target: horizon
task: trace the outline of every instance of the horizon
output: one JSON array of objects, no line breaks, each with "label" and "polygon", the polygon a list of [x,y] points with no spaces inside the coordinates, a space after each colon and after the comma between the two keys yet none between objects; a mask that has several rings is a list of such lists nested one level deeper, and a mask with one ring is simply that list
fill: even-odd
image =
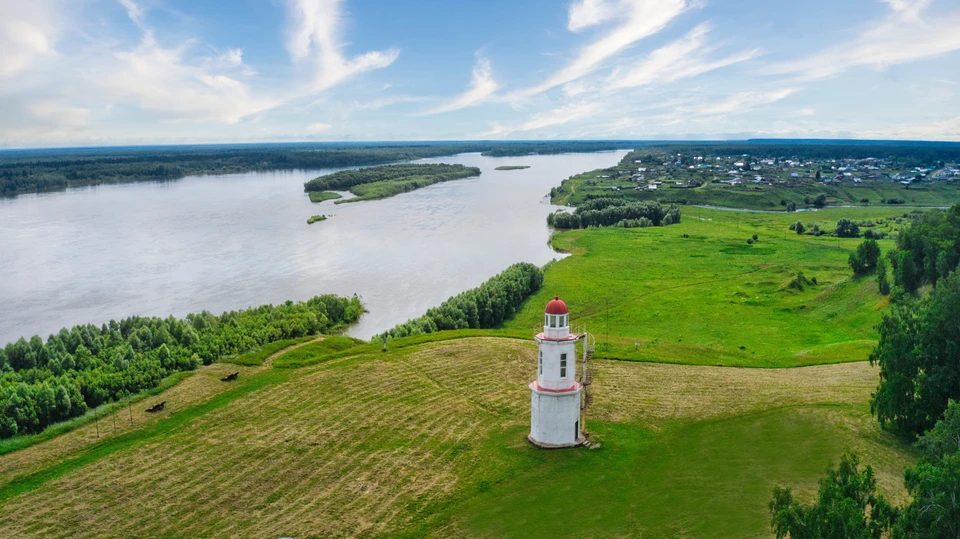
[{"label": "horizon", "polygon": [[[386,147],[395,145],[410,146],[485,144],[484,143],[509,145],[513,144],[598,143],[622,143],[626,146],[635,143],[641,143],[645,145],[698,144],[754,144],[758,145],[784,143],[804,145],[809,144],[843,144],[855,146],[888,145],[933,145],[960,146],[960,141],[909,139],[784,138],[708,139],[627,139],[611,138],[609,139],[493,139],[471,140],[460,139],[412,140],[408,139],[388,140],[272,141],[152,144],[104,145],[0,147],[0,154],[22,152],[67,151],[177,149],[192,148],[249,148],[273,146],[280,147],[293,147],[297,146],[314,147]],[[589,150],[590,152],[615,150]],[[625,147],[620,149],[634,149]]]}]

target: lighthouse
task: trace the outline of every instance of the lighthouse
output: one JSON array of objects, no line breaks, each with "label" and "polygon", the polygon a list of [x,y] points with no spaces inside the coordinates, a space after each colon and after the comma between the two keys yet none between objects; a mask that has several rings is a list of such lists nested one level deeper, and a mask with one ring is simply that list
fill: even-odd
[{"label": "lighthouse", "polygon": [[538,343],[538,371],[537,380],[531,383],[531,429],[528,438],[535,445],[546,448],[576,447],[585,441],[581,433],[581,395],[582,386],[576,379],[576,342],[579,337],[569,332],[569,312],[565,303],[557,297],[546,304],[543,331],[534,336]]}]

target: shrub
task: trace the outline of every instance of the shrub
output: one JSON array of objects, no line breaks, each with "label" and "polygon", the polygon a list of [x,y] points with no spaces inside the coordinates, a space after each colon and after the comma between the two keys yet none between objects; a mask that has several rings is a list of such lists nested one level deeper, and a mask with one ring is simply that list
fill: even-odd
[{"label": "shrub", "polygon": [[838,220],[835,231],[836,235],[843,238],[852,238],[859,237],[860,235],[859,225],[855,222],[846,218],[842,218]]}]

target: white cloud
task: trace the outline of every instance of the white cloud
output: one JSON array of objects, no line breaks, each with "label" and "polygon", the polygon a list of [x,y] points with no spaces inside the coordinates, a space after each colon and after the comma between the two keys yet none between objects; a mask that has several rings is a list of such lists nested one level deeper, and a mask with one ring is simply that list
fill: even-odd
[{"label": "white cloud", "polygon": [[687,0],[621,0],[614,8],[606,2],[583,0],[571,7],[568,27],[578,29],[619,18],[623,19],[622,23],[581,49],[574,60],[541,83],[518,93],[516,97],[535,95],[576,80],[591,73],[603,62],[621,52],[636,42],[660,31],[671,21],[687,10],[689,6]]},{"label": "white cloud", "polygon": [[466,91],[447,102],[425,112],[423,114],[438,114],[453,111],[477,105],[489,99],[500,87],[493,78],[489,61],[479,57],[472,73],[472,78],[470,86]]},{"label": "white cloud", "polygon": [[920,13],[930,4],[930,0],[884,0],[898,16],[905,20],[919,20]]},{"label": "white cloud", "polygon": [[523,123],[512,127],[504,126],[498,123],[492,123],[490,130],[480,136],[483,137],[507,136],[511,133],[533,131],[547,127],[565,124],[596,115],[604,111],[603,105],[595,101],[569,104],[544,112],[533,115],[530,119]]},{"label": "white cloud", "polygon": [[676,107],[676,111],[697,115],[721,115],[746,112],[758,106],[770,104],[781,100],[796,92],[797,88],[785,88],[767,92],[754,92],[750,91],[737,93],[719,101],[693,106]]},{"label": "white cloud", "polygon": [[143,31],[142,41],[135,50],[114,53],[117,63],[110,67],[104,75],[93,77],[93,83],[104,91],[108,98],[131,102],[143,110],[157,114],[160,118],[172,120],[211,121],[231,124],[239,122],[243,118],[274,107],[281,102],[277,98],[254,97],[247,84],[222,72],[217,68],[243,67],[241,49],[232,49],[214,59],[204,59],[191,63],[186,56],[194,42],[189,41],[177,47],[165,48],[159,44],[152,29],[147,27],[143,19],[144,11],[132,0],[121,0],[129,16]]},{"label": "white cloud", "polygon": [[711,28],[708,23],[701,23],[682,38],[653,51],[633,67],[627,70],[617,69],[609,79],[609,87],[616,89],[641,86],[656,83],[667,83],[691,77],[754,58],[759,54],[759,49],[745,51],[719,59],[711,60],[707,56],[711,49],[706,46],[706,38]]},{"label": "white cloud", "polygon": [[568,29],[575,32],[580,30],[612,19],[616,14],[617,6],[612,2],[605,0],[582,0],[571,4],[568,15]]},{"label": "white cloud", "polygon": [[13,77],[33,67],[37,61],[55,54],[54,44],[59,30],[55,2],[48,0],[28,1],[8,1],[0,2],[0,80]]},{"label": "white cloud", "polygon": [[332,128],[332,125],[328,123],[315,122],[308,125],[306,129],[308,133],[318,133],[326,131]]},{"label": "white cloud", "polygon": [[118,1],[126,11],[129,18],[138,26],[143,27],[144,20],[146,12],[142,7],[133,0],[118,0]]},{"label": "white cloud", "polygon": [[854,39],[800,59],[773,66],[772,72],[778,74],[792,74],[808,80],[834,76],[855,67],[864,66],[879,68],[933,57],[960,49],[960,15],[954,14],[940,16],[926,20],[921,18],[924,8],[930,3],[926,0],[886,0],[892,9],[889,14],[871,23]]},{"label": "white cloud", "polygon": [[399,56],[399,49],[367,52],[348,59],[343,56],[339,32],[343,24],[342,0],[287,0],[289,27],[287,39],[287,49],[295,61],[313,64],[315,71],[311,87],[315,93],[336,85],[357,74],[390,66]]}]

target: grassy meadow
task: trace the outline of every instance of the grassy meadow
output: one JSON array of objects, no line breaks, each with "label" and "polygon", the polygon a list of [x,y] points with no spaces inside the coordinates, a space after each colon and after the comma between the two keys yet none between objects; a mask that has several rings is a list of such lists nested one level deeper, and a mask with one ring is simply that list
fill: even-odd
[{"label": "grassy meadow", "polygon": [[[866,360],[877,336],[874,329],[886,300],[879,295],[874,277],[853,278],[847,258],[863,239],[794,234],[787,226],[798,220],[831,231],[840,216],[860,221],[886,219],[885,231],[896,225],[892,218],[903,215],[904,209],[876,208],[837,208],[788,214],[735,212],[687,207],[680,225],[630,229],[608,228],[568,231],[553,237],[556,248],[574,254],[548,267],[542,291],[527,302],[523,311],[505,325],[508,330],[531,332],[542,320],[542,307],[553,295],[560,295],[570,307],[572,324],[583,325],[596,337],[598,357],[707,365],[779,367]],[[799,271],[818,283],[799,290],[788,287]],[[883,251],[893,247],[893,239],[880,240]],[[755,233],[758,240],[748,245]]]},{"label": "grassy meadow", "polygon": [[[864,362],[789,369],[739,369],[599,360],[595,362],[594,403],[585,422],[595,444],[569,451],[539,451],[525,441],[529,410],[528,382],[536,375],[534,342],[486,337],[449,340],[399,347],[385,353],[370,344],[357,347],[357,353],[298,369],[261,368],[244,372],[236,385],[213,385],[220,392],[169,402],[163,418],[137,418],[137,428],[102,441],[76,439],[66,449],[55,440],[0,457],[0,469],[25,471],[4,476],[0,485],[0,536],[91,537],[115,536],[468,537],[523,537],[551,535],[737,537],[768,536],[766,505],[774,484],[789,483],[810,497],[823,470],[846,447],[855,447],[875,463],[883,492],[897,500],[904,494],[898,477],[912,456],[870,418],[865,404],[876,382],[876,371]],[[205,374],[214,364],[189,380],[214,380],[221,373]]]}]

